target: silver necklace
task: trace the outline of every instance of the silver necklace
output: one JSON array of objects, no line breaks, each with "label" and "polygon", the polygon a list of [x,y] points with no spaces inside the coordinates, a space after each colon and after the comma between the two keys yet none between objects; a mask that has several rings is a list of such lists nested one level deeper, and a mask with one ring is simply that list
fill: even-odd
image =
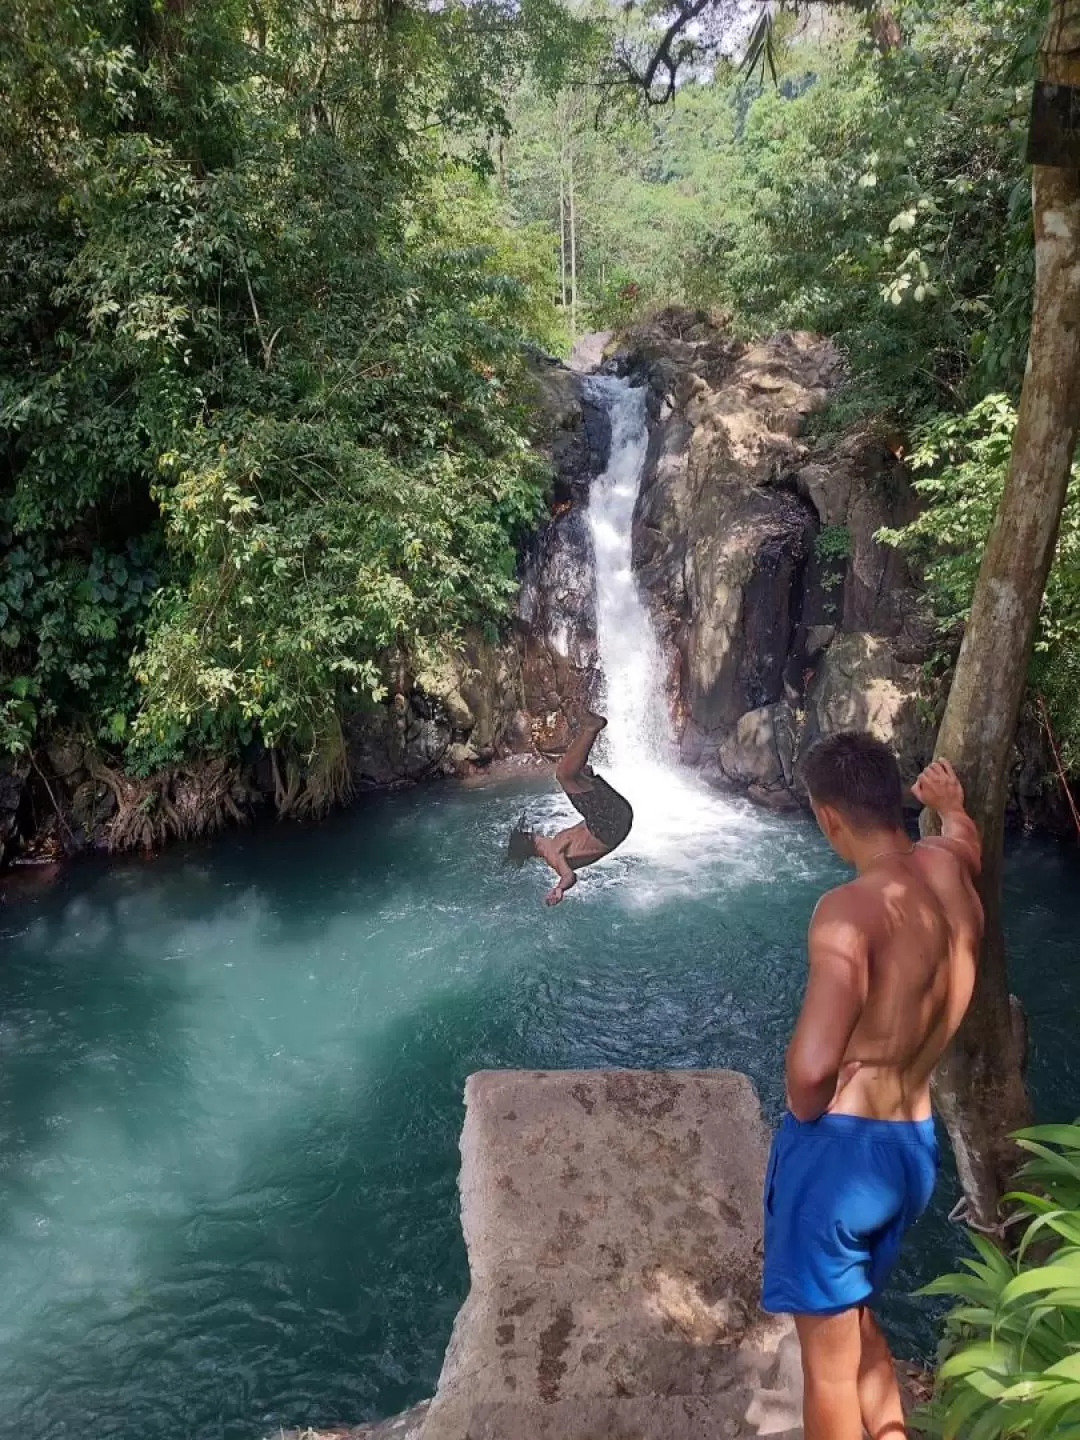
[{"label": "silver necklace", "polygon": [[916,847],[916,843],[912,842],[906,851],[890,850],[886,850],[878,852],[872,856],[866,863],[866,868],[868,868],[879,860],[887,858],[905,858],[915,852]]}]

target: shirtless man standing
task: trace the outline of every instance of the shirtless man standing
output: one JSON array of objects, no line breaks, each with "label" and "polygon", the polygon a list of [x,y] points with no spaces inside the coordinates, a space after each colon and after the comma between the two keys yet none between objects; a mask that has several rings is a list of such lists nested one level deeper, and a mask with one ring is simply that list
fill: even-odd
[{"label": "shirtless man standing", "polygon": [[607,724],[606,718],[586,711],[581,729],[557,765],[556,777],[562,789],[583,819],[581,823],[565,829],[550,837],[536,834],[519,824],[510,835],[506,863],[519,866],[532,857],[543,859],[557,875],[557,882],[544,899],[548,906],[559,905],[567,891],[577,885],[576,871],[603,858],[624,841],[632,828],[633,812],[630,803],[589,766],[589,756],[596,739]]},{"label": "shirtless man standing", "polygon": [[942,817],[942,835],[913,845],[904,828],[901,778],[893,752],[866,734],[846,733],[824,739],[808,756],[803,773],[818,824],[836,852],[858,871],[855,880],[824,895],[809,930],[809,976],[804,1002],[786,1058],[788,1111],[774,1141],[766,1180],[763,1308],[794,1315],[803,1354],[805,1440],[863,1440],[900,1440],[906,1433],[894,1368],[887,1344],[870,1310],[897,1258],[903,1234],[928,1206],[939,1164],[929,1097],[931,1073],[959,1026],[972,996],[984,916],[975,885],[981,864],[981,842],[956,774],[947,762],[934,763],[919,777],[912,794]]}]

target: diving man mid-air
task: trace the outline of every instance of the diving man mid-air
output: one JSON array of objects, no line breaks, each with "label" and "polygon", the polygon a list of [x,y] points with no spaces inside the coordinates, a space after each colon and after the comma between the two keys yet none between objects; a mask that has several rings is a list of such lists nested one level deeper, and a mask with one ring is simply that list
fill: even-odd
[{"label": "diving man mid-air", "polygon": [[536,834],[520,824],[511,832],[506,858],[509,863],[520,867],[527,859],[540,858],[556,872],[557,882],[545,898],[546,905],[556,906],[577,882],[576,871],[603,858],[623,843],[632,828],[633,812],[629,802],[590,768],[588,760],[596,738],[607,725],[606,718],[586,711],[581,729],[557,765],[556,779],[583,821],[550,837]]}]

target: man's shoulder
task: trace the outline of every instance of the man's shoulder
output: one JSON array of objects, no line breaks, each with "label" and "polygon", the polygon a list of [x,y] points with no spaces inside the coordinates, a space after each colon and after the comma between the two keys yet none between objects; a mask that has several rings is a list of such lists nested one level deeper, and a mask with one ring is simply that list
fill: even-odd
[{"label": "man's shoulder", "polygon": [[824,893],[818,902],[813,915],[812,926],[847,924],[863,929],[873,924],[882,906],[882,899],[879,888],[862,877],[855,878]]},{"label": "man's shoulder", "polygon": [[947,857],[959,864],[961,857],[961,848],[958,842],[941,835],[929,835],[921,838],[918,842],[916,848],[917,853],[924,855],[931,854],[934,858]]}]

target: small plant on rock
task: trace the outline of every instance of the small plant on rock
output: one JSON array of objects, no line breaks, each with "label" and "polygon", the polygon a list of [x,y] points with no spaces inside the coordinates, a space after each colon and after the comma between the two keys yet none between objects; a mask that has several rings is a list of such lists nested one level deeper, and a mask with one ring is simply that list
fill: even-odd
[{"label": "small plant on rock", "polygon": [[825,525],[819,532],[815,541],[815,550],[823,569],[822,586],[827,591],[832,591],[839,587],[843,582],[847,562],[852,552],[852,540],[850,532],[846,524]]}]

